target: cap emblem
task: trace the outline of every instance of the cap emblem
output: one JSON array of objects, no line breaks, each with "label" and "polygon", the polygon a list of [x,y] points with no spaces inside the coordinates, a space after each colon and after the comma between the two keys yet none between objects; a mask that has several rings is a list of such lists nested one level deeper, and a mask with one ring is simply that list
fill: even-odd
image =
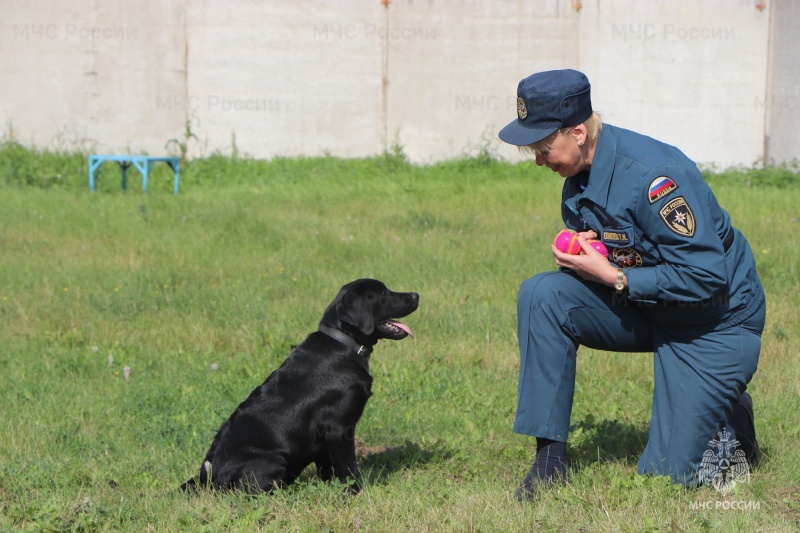
[{"label": "cap emblem", "polygon": [[520,120],[524,120],[527,118],[528,114],[526,106],[524,99],[519,95],[517,101],[517,106],[518,116]]}]

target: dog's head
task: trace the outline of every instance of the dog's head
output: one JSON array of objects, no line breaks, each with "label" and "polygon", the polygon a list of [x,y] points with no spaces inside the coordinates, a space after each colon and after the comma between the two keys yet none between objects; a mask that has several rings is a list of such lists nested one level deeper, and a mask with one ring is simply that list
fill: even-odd
[{"label": "dog's head", "polygon": [[380,339],[400,340],[411,334],[410,328],[396,319],[407,316],[417,309],[419,301],[419,294],[412,292],[391,292],[382,281],[371,279],[359,279],[343,286],[336,297],[326,310],[320,324],[340,330],[351,336],[360,343],[373,345]]}]

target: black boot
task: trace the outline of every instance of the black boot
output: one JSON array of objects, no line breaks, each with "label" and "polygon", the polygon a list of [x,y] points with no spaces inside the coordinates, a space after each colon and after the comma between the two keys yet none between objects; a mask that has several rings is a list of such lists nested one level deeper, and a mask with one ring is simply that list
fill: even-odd
[{"label": "black boot", "polygon": [[551,486],[556,482],[565,480],[569,462],[566,453],[566,443],[544,439],[537,438],[537,453],[534,463],[515,493],[515,497],[519,502],[534,499],[538,486]]},{"label": "black boot", "polygon": [[739,399],[739,403],[729,418],[728,423],[735,431],[738,440],[740,444],[740,448],[744,453],[749,464],[753,465],[757,464],[760,458],[760,451],[756,437],[754,422],[754,415],[752,397],[746,391]]}]

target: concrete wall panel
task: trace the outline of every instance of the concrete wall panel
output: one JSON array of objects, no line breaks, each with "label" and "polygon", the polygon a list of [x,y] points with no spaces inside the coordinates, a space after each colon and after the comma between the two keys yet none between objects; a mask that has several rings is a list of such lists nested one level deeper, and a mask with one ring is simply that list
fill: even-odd
[{"label": "concrete wall panel", "polygon": [[239,151],[259,157],[309,155],[319,155],[325,152],[347,157],[362,156],[381,152],[383,86],[381,80],[383,7],[378,2],[279,2],[191,0],[189,4],[189,79],[190,109],[205,151],[231,152],[233,134]]},{"label": "concrete wall panel", "polygon": [[164,93],[180,94],[184,83],[183,61],[184,9],[181,2],[132,3],[121,0],[96,1],[76,0],[61,2],[28,2],[21,0],[2,0],[0,31],[0,119],[15,130],[22,141],[40,146],[55,146],[60,148],[91,147],[105,151],[124,150],[162,152],[165,142],[177,133],[175,125],[183,123],[183,109],[156,109],[157,98]]},{"label": "concrete wall panel", "polygon": [[754,99],[754,106],[764,112],[767,118],[765,142],[766,159],[768,163],[792,162],[800,163],[800,88],[800,2],[793,0],[775,0],[773,4],[770,61],[771,71],[767,81],[767,87],[763,99]]},{"label": "concrete wall panel", "polygon": [[413,160],[435,160],[454,157],[485,148],[511,159],[519,159],[518,149],[499,143],[496,132],[516,117],[516,90],[518,81],[534,71],[577,66],[578,58],[577,47],[570,39],[578,30],[579,14],[568,2],[555,2],[547,0],[493,2],[448,0],[422,2],[399,0],[390,4],[389,61],[389,95],[388,132],[391,143],[398,139]]},{"label": "concrete wall panel", "polygon": [[767,70],[769,10],[759,11],[750,0],[711,0],[700,2],[596,0],[585,2],[581,22],[581,66],[593,84],[593,103],[605,121],[647,134],[679,147],[692,158],[701,163],[715,162],[722,167],[738,164],[752,165],[761,158],[765,111],[754,104],[755,99],[764,93]]}]

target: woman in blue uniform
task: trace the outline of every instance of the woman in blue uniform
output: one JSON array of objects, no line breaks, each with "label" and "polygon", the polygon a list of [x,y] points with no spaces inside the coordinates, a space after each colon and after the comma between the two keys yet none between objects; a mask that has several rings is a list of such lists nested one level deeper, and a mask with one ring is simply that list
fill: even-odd
[{"label": "woman in blue uniform", "polygon": [[[757,450],[751,398],[745,391],[757,367],[765,315],[765,299],[751,249],[703,179],[695,164],[677,148],[628,130],[606,124],[592,111],[589,80],[574,69],[540,72],[522,80],[518,87],[518,117],[498,134],[503,141],[527,150],[543,165],[565,178],[562,194],[562,217],[566,226],[579,232],[583,255],[569,255],[551,247],[559,270],[538,274],[522,283],[518,297],[518,335],[521,359],[515,432],[536,437],[537,455],[516,496],[531,497],[539,483],[550,483],[563,475],[568,463],[566,448],[574,391],[577,348],[581,345],[600,350],[654,353],[654,394],[648,440],[637,467],[640,474],[667,475],[690,488],[707,481],[709,443],[723,432],[731,443],[735,438],[749,461],[755,460]],[[589,239],[600,239],[609,250],[608,260],[588,244]]]}]

